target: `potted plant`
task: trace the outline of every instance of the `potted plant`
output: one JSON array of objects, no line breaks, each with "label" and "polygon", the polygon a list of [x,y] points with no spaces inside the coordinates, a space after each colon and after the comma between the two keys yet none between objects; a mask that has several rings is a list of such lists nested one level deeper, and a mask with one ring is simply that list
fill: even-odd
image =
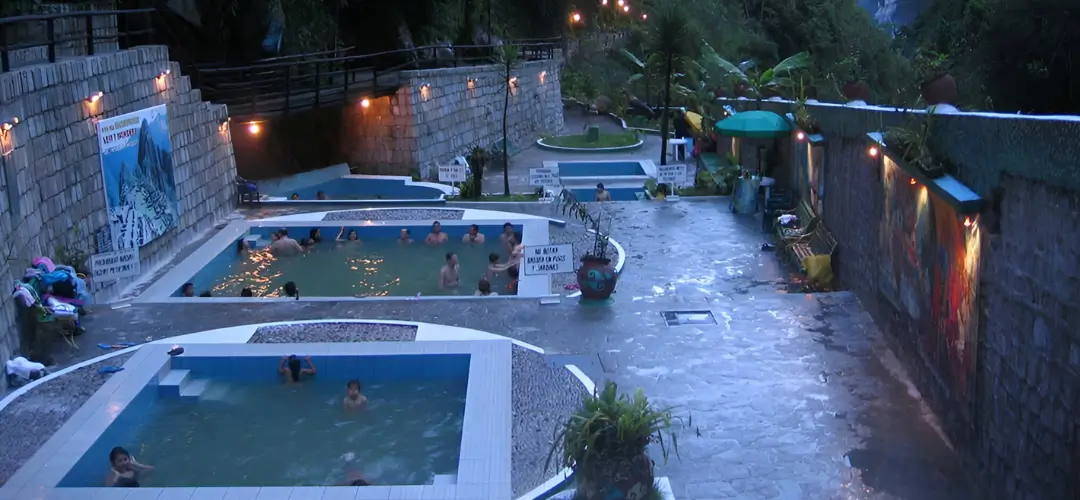
[{"label": "potted plant", "polygon": [[840,84],[840,92],[844,97],[850,101],[859,101],[868,102],[871,98],[869,85],[865,82],[862,67],[860,61],[858,52],[854,52],[836,62],[836,70],[832,77]]},{"label": "potted plant", "polygon": [[943,164],[934,158],[929,145],[933,113],[927,113],[924,119],[910,118],[905,126],[888,128],[883,137],[886,149],[893,153],[894,158],[899,158],[906,163],[919,169],[930,178],[937,178],[945,174],[945,169]]},{"label": "potted plant", "polygon": [[806,106],[806,100],[798,100],[793,113],[796,125],[799,129],[808,134],[817,133],[820,131],[817,123],[812,116]]},{"label": "potted plant", "polygon": [[723,196],[731,195],[742,168],[736,156],[729,152],[727,155],[727,165],[721,165],[713,175],[713,181],[716,187],[716,193]]},{"label": "potted plant", "polygon": [[575,217],[585,223],[587,230],[593,234],[593,248],[580,258],[581,265],[576,272],[577,283],[581,293],[582,301],[606,301],[615,290],[618,277],[607,255],[609,237],[601,230],[600,221],[592,216],[585,205],[577,200],[569,190],[563,190],[560,195],[563,214]]},{"label": "potted plant", "polygon": [[928,106],[943,104],[955,105],[958,98],[958,92],[955,79],[949,73],[951,62],[947,54],[929,51],[921,51],[915,55],[915,64],[920,80],[919,86],[922,97]]},{"label": "potted plant", "polygon": [[648,400],[641,389],[637,390],[632,398],[618,393],[617,385],[609,380],[602,390],[585,398],[577,411],[557,429],[556,438],[548,457],[548,465],[556,456],[560,465],[573,469],[576,486],[577,498],[582,500],[643,499],[656,498],[654,463],[647,453],[649,444],[659,445],[665,463],[669,456],[669,448],[678,455],[678,437],[671,431],[673,416],[670,408],[659,408]]}]

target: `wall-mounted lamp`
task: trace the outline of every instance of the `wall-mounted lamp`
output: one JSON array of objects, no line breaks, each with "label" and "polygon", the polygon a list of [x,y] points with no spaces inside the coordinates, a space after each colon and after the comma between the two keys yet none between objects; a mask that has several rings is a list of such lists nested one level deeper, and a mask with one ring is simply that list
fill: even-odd
[{"label": "wall-mounted lamp", "polygon": [[570,19],[571,23],[572,23],[576,24],[581,22],[582,18],[581,14],[579,13],[575,12],[571,14]]},{"label": "wall-mounted lamp", "polygon": [[517,77],[512,77],[508,80],[508,84],[510,88],[512,96],[517,94],[518,86],[518,84]]},{"label": "wall-mounted lamp", "polygon": [[222,119],[219,122],[219,132],[223,133],[227,131],[229,127],[229,123],[231,122],[231,117],[227,117]]},{"label": "wall-mounted lamp", "polygon": [[871,146],[867,151],[867,152],[869,156],[874,158],[878,157],[879,153],[880,153],[879,148],[875,146]]},{"label": "wall-mounted lamp", "polygon": [[95,93],[94,93],[86,97],[86,101],[91,104],[93,104],[97,102],[103,97],[104,93],[100,91]]},{"label": "wall-mounted lamp", "polygon": [[425,101],[431,98],[431,85],[426,83],[420,85],[419,89],[420,91],[420,95],[421,99]]},{"label": "wall-mounted lamp", "polygon": [[806,137],[805,133],[801,131],[799,131],[798,133],[797,131],[796,137],[798,141],[804,141]]},{"label": "wall-mounted lamp", "polygon": [[625,2],[625,0],[617,0],[617,5],[621,7],[624,6]]},{"label": "wall-mounted lamp", "polygon": [[628,5],[624,5],[622,9],[624,13],[629,13],[630,11],[630,6]]},{"label": "wall-mounted lamp", "polygon": [[546,76],[547,72],[545,71],[541,71],[538,75],[538,77],[540,85],[544,85],[546,80]]},{"label": "wall-mounted lamp", "polygon": [[642,14],[641,17],[642,20],[644,21],[648,19],[648,15],[646,14]]},{"label": "wall-mounted lamp", "polygon": [[909,184],[912,185],[916,185],[917,183],[916,179],[915,178],[911,178],[909,181]]},{"label": "wall-mounted lamp", "polygon": [[160,82],[164,82],[165,78],[172,73],[170,69],[166,69],[157,76],[156,79]]},{"label": "wall-mounted lamp", "polygon": [[607,6],[608,4],[608,0],[601,0],[601,5],[603,6]]},{"label": "wall-mounted lamp", "polygon": [[370,106],[370,100],[366,98],[362,99],[361,98],[360,104],[362,108],[369,108]]},{"label": "wall-mounted lamp", "polygon": [[248,126],[248,132],[252,135],[258,135],[261,131],[261,127],[259,123],[255,122],[250,122]]},{"label": "wall-mounted lamp", "polygon": [[969,217],[965,217],[963,223],[964,227],[972,227],[973,223],[972,219]]},{"label": "wall-mounted lamp", "polygon": [[12,116],[9,120],[2,123],[0,123],[0,136],[5,134],[14,128],[14,125],[17,125],[20,121],[18,117]]}]

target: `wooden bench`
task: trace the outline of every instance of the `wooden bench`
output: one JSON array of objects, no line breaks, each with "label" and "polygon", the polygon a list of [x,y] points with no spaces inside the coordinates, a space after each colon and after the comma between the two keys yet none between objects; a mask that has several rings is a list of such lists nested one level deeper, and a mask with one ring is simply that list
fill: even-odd
[{"label": "wooden bench", "polygon": [[774,220],[775,225],[775,229],[779,244],[784,245],[809,235],[814,231],[819,221],[818,215],[816,215],[807,201],[803,200],[796,205],[796,207],[790,210],[780,210],[776,212],[776,217],[787,214],[797,216],[797,224],[793,226],[785,226],[780,224]]},{"label": "wooden bench", "polygon": [[796,263],[800,265],[807,257],[825,255],[832,256],[837,246],[837,242],[825,226],[824,223],[819,221],[814,229],[810,234],[790,243],[787,247]]}]

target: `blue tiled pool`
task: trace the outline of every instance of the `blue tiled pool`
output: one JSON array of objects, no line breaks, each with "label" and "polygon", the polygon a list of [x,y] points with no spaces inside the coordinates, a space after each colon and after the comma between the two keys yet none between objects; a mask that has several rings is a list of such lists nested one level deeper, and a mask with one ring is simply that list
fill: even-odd
[{"label": "blue tiled pool", "polygon": [[592,177],[615,176],[644,176],[648,174],[646,172],[640,161],[602,161],[574,162],[557,162],[560,177]]},{"label": "blue tiled pool", "polygon": [[301,201],[311,201],[318,200],[318,195],[321,191],[329,200],[414,200],[439,201],[444,199],[444,190],[426,183],[414,184],[407,178],[395,177],[361,176],[347,176],[305,187],[271,192],[269,196],[291,198],[295,193]]},{"label": "blue tiled pool", "polygon": [[[287,228],[290,236],[299,241],[310,236],[312,230],[318,229],[322,239],[307,254],[296,256],[278,256],[259,250],[269,244],[270,235],[278,227],[252,227],[244,237],[256,251],[238,253],[235,246],[227,247],[187,281],[193,284],[197,294],[207,291],[214,297],[238,297],[243,289],[250,289],[255,297],[278,297],[284,295],[283,287],[288,282],[295,282],[301,296],[326,297],[368,297],[391,296],[473,295],[480,277],[485,275],[491,253],[497,254],[503,263],[507,259],[506,250],[499,242],[502,224],[480,226],[480,233],[486,236],[484,244],[462,243],[470,224],[447,220],[441,227],[448,237],[448,243],[428,247],[422,243],[431,225],[383,226],[316,226]],[[440,289],[437,282],[438,273],[445,263],[447,251],[457,254],[461,284],[455,289]],[[502,295],[508,294],[509,276],[503,273],[492,280],[493,290]],[[401,229],[409,229],[414,242],[402,245],[398,240]],[[360,241],[334,241],[341,230],[345,237],[355,230]],[[181,289],[175,289],[172,296],[181,296]],[[515,225],[515,231],[522,232],[522,225]]]},{"label": "blue tiled pool", "polygon": [[[142,487],[215,486],[324,486],[347,482],[360,475],[373,484],[431,484],[433,476],[457,473],[470,360],[469,354],[411,355],[347,356],[314,355],[310,359],[317,372],[295,385],[285,385],[277,373],[280,356],[216,357],[177,357],[158,375],[157,384],[145,387],[91,446],[59,483],[60,487],[99,487],[107,471],[109,450],[118,445],[128,449],[140,462],[156,468],[138,478]],[[348,380],[359,380],[368,402],[367,410],[344,410],[343,400]]]}]

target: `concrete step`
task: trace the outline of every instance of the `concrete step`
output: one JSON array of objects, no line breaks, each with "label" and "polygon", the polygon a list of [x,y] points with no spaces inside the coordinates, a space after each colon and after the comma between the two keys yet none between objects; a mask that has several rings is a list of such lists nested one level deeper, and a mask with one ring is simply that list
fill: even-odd
[{"label": "concrete step", "polygon": [[452,474],[448,475],[433,475],[433,485],[456,485],[457,479],[457,474]]},{"label": "concrete step", "polygon": [[182,388],[179,393],[179,397],[183,400],[199,400],[206,391],[210,383],[210,379],[193,379]]},{"label": "concrete step", "polygon": [[250,249],[259,248],[267,243],[260,235],[253,235],[245,237],[245,238]]},{"label": "concrete step", "polygon": [[158,389],[159,397],[164,397],[175,398],[180,397],[181,393],[186,386],[190,383],[192,378],[190,370],[184,370],[172,370],[159,380]]}]

